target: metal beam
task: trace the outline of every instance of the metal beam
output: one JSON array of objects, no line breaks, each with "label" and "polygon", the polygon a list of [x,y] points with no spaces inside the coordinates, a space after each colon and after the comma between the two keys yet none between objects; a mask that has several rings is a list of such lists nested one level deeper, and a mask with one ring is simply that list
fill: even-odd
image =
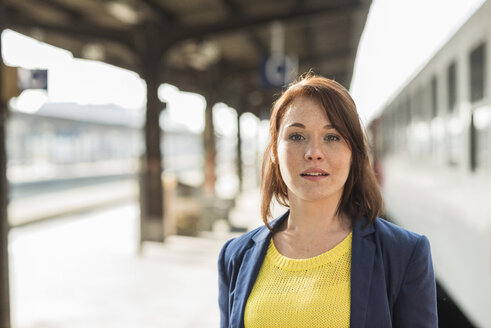
[{"label": "metal beam", "polygon": [[301,58],[299,58],[299,61],[307,61],[312,62],[312,68],[313,68],[315,72],[318,65],[319,65],[318,61],[319,57],[311,54],[316,52],[313,50],[316,49],[316,44],[313,37],[314,33],[311,23],[307,23],[304,28],[303,31],[305,43],[305,47],[309,50],[308,54],[310,54],[308,56]]},{"label": "metal beam", "polygon": [[150,9],[158,14],[162,20],[166,23],[173,23],[177,22],[177,16],[164,7],[159,1],[155,0],[143,0],[143,3],[145,3],[149,9]]},{"label": "metal beam", "polygon": [[269,50],[264,44],[258,34],[258,33],[254,31],[250,31],[250,33],[248,33],[248,37],[249,39],[256,48],[260,54],[265,56],[266,55],[268,54]]},{"label": "metal beam", "polygon": [[[259,73],[257,65],[242,65],[222,59],[220,62],[220,66],[224,75],[228,77],[239,76],[243,79],[249,74]],[[304,56],[299,58],[299,64],[302,65],[313,61],[317,61],[321,64],[325,64],[329,62],[343,59],[352,54],[352,49],[347,49],[332,51],[319,54]],[[187,75],[188,70],[169,67],[167,69],[168,75],[171,80],[169,83],[176,82],[172,79],[176,76],[183,80],[183,77]],[[205,92],[197,87],[193,87],[190,85],[194,84],[198,85],[200,82],[190,76],[188,83],[184,83],[189,87],[185,88],[187,91],[192,92],[202,93]]]},{"label": "metal beam", "polygon": [[222,2],[230,13],[237,16],[242,16],[240,11],[241,9],[234,0],[222,0]]},{"label": "metal beam", "polygon": [[[256,47],[257,51],[262,55],[267,55],[268,51],[267,47],[263,43],[256,31],[250,30],[247,35],[252,44]],[[230,15],[234,18],[243,18],[243,14],[240,7],[238,5],[234,0],[222,0],[222,2],[225,6]]]},{"label": "metal beam", "polygon": [[353,53],[353,49],[349,48],[345,48],[347,49],[342,49],[318,54],[308,54],[310,55],[300,57],[299,60],[300,64],[312,62],[319,66],[326,63],[326,62],[339,60],[344,59],[350,57]]},{"label": "metal beam", "polygon": [[122,44],[130,49],[132,48],[131,37],[131,30],[118,30],[103,28],[92,23],[88,24],[62,25],[42,22],[33,17],[29,17],[20,13],[18,10],[10,6],[6,6],[7,13],[5,27],[15,30],[19,28],[36,28],[50,32],[60,33],[58,34],[88,39],[92,41],[95,39],[98,40],[116,42]]},{"label": "metal beam", "polygon": [[185,28],[183,27],[177,31],[171,37],[174,42],[178,42],[187,39],[192,39],[201,38],[214,34],[227,33],[267,24],[273,21],[289,21],[302,20],[316,16],[329,14],[334,15],[341,15],[350,13],[355,10],[363,8],[361,4],[357,1],[350,1],[313,9],[312,8],[293,10],[286,13],[279,13],[258,17],[232,17],[214,25],[209,24]]},{"label": "metal beam", "polygon": [[42,2],[43,6],[47,6],[52,8],[68,16],[72,20],[81,20],[84,16],[81,12],[74,8],[66,5],[67,4],[54,0],[43,0]]}]

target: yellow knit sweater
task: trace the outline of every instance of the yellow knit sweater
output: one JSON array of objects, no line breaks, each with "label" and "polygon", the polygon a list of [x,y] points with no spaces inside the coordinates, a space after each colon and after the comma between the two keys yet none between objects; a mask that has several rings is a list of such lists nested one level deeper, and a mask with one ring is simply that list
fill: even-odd
[{"label": "yellow knit sweater", "polygon": [[245,310],[244,321],[246,328],[268,328],[279,327],[284,328],[293,327],[297,328],[308,327],[330,327],[334,328],[343,327],[349,327],[350,319],[350,305],[351,253],[352,233],[331,250],[312,258],[304,259],[293,259],[285,257],[278,252],[272,240],[252,291],[248,299]]}]

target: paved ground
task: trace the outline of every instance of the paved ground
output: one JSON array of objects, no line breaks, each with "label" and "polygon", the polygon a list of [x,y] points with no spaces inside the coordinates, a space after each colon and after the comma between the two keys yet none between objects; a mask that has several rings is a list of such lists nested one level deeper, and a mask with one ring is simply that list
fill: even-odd
[{"label": "paved ground", "polygon": [[68,183],[66,190],[52,190],[47,186],[44,191],[37,190],[37,193],[15,197],[11,200],[8,208],[9,224],[15,226],[27,224],[48,218],[55,217],[91,208],[97,208],[102,205],[120,203],[123,201],[138,200],[138,181],[133,178],[127,178],[114,181],[110,181],[83,186],[71,185]]},{"label": "paved ground", "polygon": [[12,229],[10,237],[11,303],[13,328],[34,328],[141,327],[145,328],[162,327],[219,327],[219,315],[217,303],[217,280],[216,261],[220,247],[231,235],[225,232],[211,234],[197,238],[172,236],[168,238],[165,244],[145,243],[142,252],[138,255],[138,208],[135,202],[79,215],[73,215],[53,220],[44,221]]}]

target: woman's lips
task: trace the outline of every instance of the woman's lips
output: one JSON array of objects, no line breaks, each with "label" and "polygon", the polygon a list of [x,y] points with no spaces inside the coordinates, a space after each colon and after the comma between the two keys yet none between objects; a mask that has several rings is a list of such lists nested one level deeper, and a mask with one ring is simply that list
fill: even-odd
[{"label": "woman's lips", "polygon": [[301,173],[301,177],[311,181],[318,181],[328,177],[329,175],[328,173],[320,169],[312,168],[314,169],[309,169]]}]

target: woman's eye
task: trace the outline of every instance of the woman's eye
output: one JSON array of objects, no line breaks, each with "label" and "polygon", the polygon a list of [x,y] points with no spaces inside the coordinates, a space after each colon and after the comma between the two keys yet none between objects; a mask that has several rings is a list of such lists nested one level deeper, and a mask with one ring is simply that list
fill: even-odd
[{"label": "woman's eye", "polygon": [[339,141],[341,140],[339,136],[335,135],[327,135],[326,138],[327,141]]},{"label": "woman's eye", "polygon": [[298,134],[293,134],[289,136],[289,139],[293,141],[300,141],[304,139],[302,135]]}]

